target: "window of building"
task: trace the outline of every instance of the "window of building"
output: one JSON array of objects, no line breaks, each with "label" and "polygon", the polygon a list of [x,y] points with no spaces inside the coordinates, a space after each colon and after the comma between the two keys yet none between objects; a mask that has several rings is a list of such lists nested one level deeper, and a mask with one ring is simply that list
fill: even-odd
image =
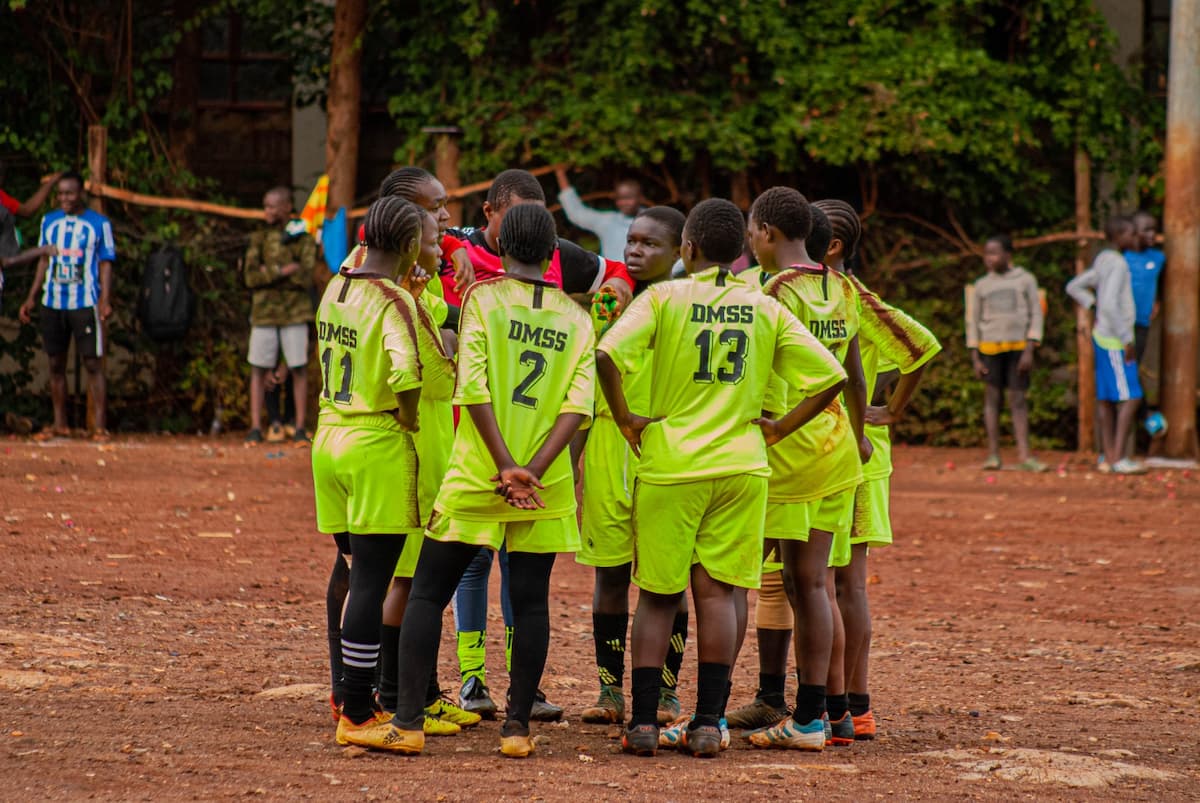
[{"label": "window of building", "polygon": [[1144,0],[1144,45],[1143,52],[1144,84],[1148,92],[1165,96],[1167,88],[1171,0]]},{"label": "window of building", "polygon": [[200,105],[206,107],[281,108],[289,105],[292,95],[292,82],[290,66],[286,57],[274,51],[272,27],[270,21],[251,19],[235,13],[207,20],[204,26],[200,72]]}]

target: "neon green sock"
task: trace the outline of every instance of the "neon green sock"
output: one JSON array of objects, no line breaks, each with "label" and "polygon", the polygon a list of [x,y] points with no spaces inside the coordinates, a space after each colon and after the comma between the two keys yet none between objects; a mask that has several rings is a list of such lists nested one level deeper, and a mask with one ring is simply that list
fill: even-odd
[{"label": "neon green sock", "polygon": [[511,673],[512,654],[513,642],[513,636],[514,628],[511,626],[505,626],[505,650],[506,672]]},{"label": "neon green sock", "polygon": [[486,683],[485,659],[486,655],[486,631],[458,631],[457,636],[457,653],[462,681],[465,683],[470,677],[477,677],[481,682]]}]

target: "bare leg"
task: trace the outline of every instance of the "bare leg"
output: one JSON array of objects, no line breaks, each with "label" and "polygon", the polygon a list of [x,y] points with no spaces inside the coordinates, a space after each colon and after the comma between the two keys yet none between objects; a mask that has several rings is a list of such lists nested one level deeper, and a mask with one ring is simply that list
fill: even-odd
[{"label": "bare leg", "polygon": [[54,414],[54,430],[66,431],[68,427],[66,410],[67,384],[66,370],[67,366],[67,354],[49,355],[50,385]]},{"label": "bare leg", "polygon": [[1138,409],[1140,405],[1140,398],[1117,403],[1116,408],[1116,420],[1114,430],[1114,452],[1121,459],[1132,457],[1131,440],[1129,436],[1135,424]]},{"label": "bare leg", "polygon": [[1012,416],[1014,433],[1018,450],[1018,461],[1023,462],[1031,458],[1029,438],[1029,428],[1028,409],[1025,391],[1013,389],[1009,392],[1009,404]]},{"label": "bare leg", "polygon": [[1109,465],[1116,462],[1119,458],[1119,452],[1114,442],[1115,416],[1114,406],[1111,402],[1103,401],[1097,401],[1097,419],[1100,431],[1101,447],[1104,451],[1106,459]]},{"label": "bare leg", "polygon": [[985,395],[984,420],[987,439],[989,456],[999,456],[999,420],[1002,397],[1002,390],[990,384],[985,384]]},{"label": "bare leg", "polygon": [[849,566],[837,569],[836,576],[837,599],[844,623],[846,636],[845,667],[846,688],[849,692],[863,694],[868,692],[868,669],[871,632],[871,623],[866,583],[868,562],[868,547],[864,544],[854,544],[852,548],[852,559]]},{"label": "bare leg", "polygon": [[832,533],[813,529],[808,542],[792,541],[780,541],[784,565],[785,587],[788,591],[795,617],[794,643],[798,682],[805,685],[823,686],[828,678],[833,632],[833,625],[829,598],[825,588],[828,559],[832,541]]},{"label": "bare leg", "polygon": [[846,690],[845,656],[847,643],[846,632],[836,597],[835,569],[831,568],[827,570],[826,592],[830,603],[832,627],[832,636],[829,667],[826,685],[828,696],[844,694]]},{"label": "bare leg", "polygon": [[251,374],[250,399],[250,425],[252,430],[261,429],[262,413],[265,395],[265,376],[266,370],[252,365]]},{"label": "bare leg", "polygon": [[[293,382],[293,404],[295,412],[295,425],[297,430],[304,430],[307,406],[307,368],[303,366],[291,371]],[[258,400],[261,406],[261,394]],[[259,419],[255,419],[257,428]]]}]

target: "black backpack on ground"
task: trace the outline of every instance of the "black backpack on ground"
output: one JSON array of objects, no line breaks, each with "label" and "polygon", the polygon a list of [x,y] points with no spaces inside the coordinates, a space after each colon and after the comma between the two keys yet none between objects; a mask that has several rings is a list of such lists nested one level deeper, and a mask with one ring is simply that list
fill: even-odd
[{"label": "black backpack on ground", "polygon": [[168,245],[160,248],[151,254],[144,270],[139,306],[139,316],[145,333],[152,339],[158,341],[169,341],[182,339],[186,336],[194,313],[195,299],[188,283],[188,269],[178,248]]}]

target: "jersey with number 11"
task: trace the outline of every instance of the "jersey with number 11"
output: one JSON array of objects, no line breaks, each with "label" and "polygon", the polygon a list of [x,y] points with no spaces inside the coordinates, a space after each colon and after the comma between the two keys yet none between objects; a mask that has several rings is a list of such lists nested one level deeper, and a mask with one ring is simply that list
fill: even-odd
[{"label": "jersey with number 11", "polygon": [[[461,314],[455,404],[464,406],[491,404],[504,441],[517,465],[526,465],[544,443],[559,415],[575,413],[591,418],[594,398],[594,330],[589,315],[555,285],[504,276],[474,284],[464,298]],[[540,478],[545,488],[539,494],[547,508],[534,511],[513,509],[494,493],[497,465],[465,410],[457,432],[449,469],[434,507],[442,513],[467,520],[524,520],[561,517],[575,511],[574,483],[567,449],[563,451]]]},{"label": "jersey with number 11", "polygon": [[396,393],[422,386],[422,368],[417,345],[417,310],[412,297],[392,281],[376,276],[351,277],[341,273],[332,279],[325,292],[316,316],[318,355],[322,372],[321,415],[344,417],[397,410]]}]

